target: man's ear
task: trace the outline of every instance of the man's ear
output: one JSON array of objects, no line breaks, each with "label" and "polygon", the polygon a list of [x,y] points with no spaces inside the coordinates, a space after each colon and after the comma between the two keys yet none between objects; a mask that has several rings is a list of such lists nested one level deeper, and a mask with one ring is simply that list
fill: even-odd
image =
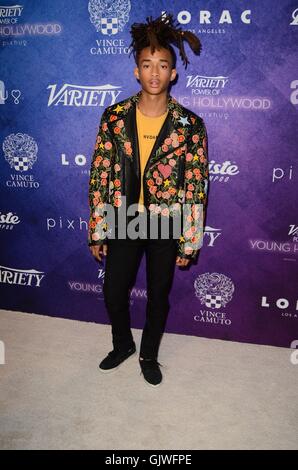
[{"label": "man's ear", "polygon": [[137,79],[139,79],[139,72],[138,67],[135,67],[134,70],[134,74]]},{"label": "man's ear", "polygon": [[177,72],[175,68],[173,70],[172,68],[170,81],[172,81],[176,78]]}]

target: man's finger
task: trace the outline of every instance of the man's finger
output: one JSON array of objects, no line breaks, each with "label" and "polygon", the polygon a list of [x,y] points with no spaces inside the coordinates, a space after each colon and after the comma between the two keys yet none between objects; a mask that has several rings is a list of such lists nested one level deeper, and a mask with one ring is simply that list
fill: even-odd
[{"label": "man's finger", "polygon": [[176,260],[176,265],[180,266],[184,266],[183,267],[188,265],[190,261],[190,260],[185,258],[177,257]]},{"label": "man's finger", "polygon": [[99,261],[101,261],[101,257],[100,254],[101,250],[101,246],[99,245],[95,245],[90,247],[92,255],[93,255],[93,257]]},{"label": "man's finger", "polygon": [[108,246],[106,243],[103,244],[91,246],[90,247],[92,254],[98,261],[102,261],[103,257],[103,256],[107,256]]}]

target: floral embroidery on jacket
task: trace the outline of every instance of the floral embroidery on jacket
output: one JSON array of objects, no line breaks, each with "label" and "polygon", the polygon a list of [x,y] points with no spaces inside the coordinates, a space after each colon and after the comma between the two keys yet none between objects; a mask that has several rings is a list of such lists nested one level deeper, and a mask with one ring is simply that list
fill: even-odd
[{"label": "floral embroidery on jacket", "polygon": [[[179,104],[172,96],[168,95],[168,108],[172,123],[172,132],[165,137],[150,159],[145,175],[147,199],[147,209],[152,213],[168,217],[181,210],[181,204],[189,204],[190,211],[187,217],[187,229],[177,241],[178,245],[178,255],[194,259],[203,242],[203,230],[196,230],[199,219],[203,228],[207,200],[208,176],[208,140],[206,128],[202,118]],[[121,173],[124,170],[116,148],[121,148],[128,159],[132,160],[134,156],[132,143],[129,139],[125,124],[126,115],[137,102],[141,92],[115,105],[110,106],[104,110],[99,127],[92,159],[89,186],[89,195],[90,215],[88,235],[88,241],[89,245],[102,243],[106,236],[108,227],[101,210],[106,202],[110,202],[114,207],[120,207],[122,203],[121,197],[123,193]]]}]

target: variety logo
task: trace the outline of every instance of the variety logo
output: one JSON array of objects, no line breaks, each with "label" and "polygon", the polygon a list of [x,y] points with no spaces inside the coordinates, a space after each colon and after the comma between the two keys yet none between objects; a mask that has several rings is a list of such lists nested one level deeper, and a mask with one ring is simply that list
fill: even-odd
[{"label": "variety logo", "polygon": [[33,269],[29,270],[24,270],[0,266],[0,283],[4,283],[14,285],[19,285],[33,287],[40,287],[42,279],[46,276],[44,273]]},{"label": "variety logo", "polygon": [[[268,308],[272,309],[272,307],[278,311],[280,311],[282,317],[293,318],[298,318],[298,300],[292,302],[286,298],[279,298],[274,301],[273,302],[273,307],[272,305],[272,301],[267,300],[267,296],[262,296],[261,301],[261,307],[265,308],[269,309]],[[290,308],[291,311],[289,311],[289,306]]]},{"label": "variety logo", "polygon": [[229,81],[229,77],[224,76],[187,75],[186,89],[191,89],[191,97],[179,97],[179,102],[183,105],[204,108],[221,109],[219,110],[235,109],[266,110],[271,107],[271,101],[267,98],[256,96],[248,97],[250,96],[222,96],[223,91],[224,92]]},{"label": "variety logo", "polygon": [[79,281],[73,281],[73,280],[68,282],[69,289],[73,292],[81,293],[94,294],[98,296],[98,294],[100,299],[103,299],[103,287],[102,283],[100,284],[91,283]]},{"label": "variety logo", "polygon": [[252,250],[269,252],[278,253],[289,254],[293,254],[298,255],[298,226],[290,225],[287,235],[292,239],[289,241],[281,241],[267,240],[257,239],[253,240],[251,239],[249,240],[250,246]]},{"label": "variety logo", "polygon": [[6,186],[13,188],[39,188],[39,182],[35,181],[33,175],[24,175],[22,174],[32,168],[37,159],[38,146],[35,140],[27,134],[18,133],[8,135],[5,139],[2,146],[5,158],[11,167],[20,174],[11,174],[11,180],[6,181]]},{"label": "variety logo", "polygon": [[89,0],[88,9],[90,15],[90,19],[91,23],[96,27],[96,31],[109,36],[114,35],[118,33],[118,31],[122,31],[125,25],[129,19],[129,13],[131,9],[131,4],[129,0]]},{"label": "variety logo", "polygon": [[206,306],[209,310],[201,310],[200,313],[194,316],[195,321],[208,324],[218,324],[230,326],[232,322],[225,312],[220,311],[221,308],[226,306],[232,299],[235,289],[234,284],[231,279],[224,275],[219,273],[206,273],[197,277],[194,283],[195,293],[196,297],[200,300],[201,304]]},{"label": "variety logo", "polygon": [[291,226],[290,224],[289,229],[288,235],[292,237],[292,239],[294,242],[298,242],[298,226],[292,225]]},{"label": "variety logo", "polygon": [[82,86],[78,85],[64,84],[61,88],[57,89],[57,84],[48,85],[47,89],[50,89],[50,93],[48,103],[48,107],[53,106],[84,107],[93,106],[91,107],[97,106],[106,107],[115,103],[121,91],[119,86],[114,86],[109,84],[97,86]]},{"label": "variety logo", "polygon": [[229,77],[219,76],[206,76],[196,75],[194,76],[190,74],[187,78],[186,88],[191,88],[192,94],[209,95],[219,95],[221,91],[225,88],[229,80]]},{"label": "variety logo", "polygon": [[12,212],[9,212],[5,214],[0,212],[0,229],[12,230],[14,227],[16,225],[20,223],[20,220],[18,216],[13,214]]},{"label": "variety logo", "polygon": [[209,241],[208,246],[209,246],[213,247],[216,239],[220,236],[222,235],[221,230],[222,229],[217,229],[210,226],[206,226],[204,230],[204,239],[207,235],[209,237]]},{"label": "variety logo", "polygon": [[[103,288],[105,272],[104,269],[100,268],[98,270],[98,277],[99,283],[91,283],[79,281],[72,281],[74,280],[68,282],[69,289],[74,292],[80,293],[95,294],[100,300],[104,300]],[[134,304],[134,300],[140,300],[147,299],[147,293],[146,289],[141,289],[134,286],[134,287],[129,290],[130,305]]]},{"label": "variety logo", "polygon": [[130,303],[133,304],[134,302],[134,300],[147,300],[147,290],[143,288],[134,287],[129,291],[130,293]]},{"label": "variety logo", "polygon": [[98,271],[98,275],[99,283],[95,284],[96,283],[91,283],[79,281],[69,281],[68,284],[71,291],[79,293],[83,293],[94,294],[99,295],[99,299],[103,300],[103,287],[104,277],[105,271],[99,267]]},{"label": "variety logo", "polygon": [[38,36],[42,35],[47,36],[55,34],[60,34],[62,27],[59,23],[28,23],[20,24],[19,21],[22,15],[24,6],[20,5],[10,5],[8,6],[0,6],[0,36],[4,37],[8,37],[31,36]]},{"label": "variety logo", "polygon": [[0,24],[13,24],[18,22],[18,18],[20,18],[24,7],[21,5],[10,5],[8,6],[0,6]]},{"label": "variety logo", "polygon": [[9,92],[5,89],[5,85],[3,81],[0,81],[0,106],[1,104],[3,105],[4,104],[9,100],[10,96],[14,99],[14,104],[19,104],[19,99],[21,95],[21,94],[20,90],[14,89]]},{"label": "variety logo", "polygon": [[257,96],[225,96],[222,94],[228,82],[228,77],[218,76],[213,77],[196,75],[194,76],[191,75],[187,77],[186,89],[191,89],[191,97],[181,96],[177,98],[182,105],[203,108],[208,108],[224,110],[233,109],[240,109],[247,110],[262,111],[271,108],[271,102],[268,98]]}]

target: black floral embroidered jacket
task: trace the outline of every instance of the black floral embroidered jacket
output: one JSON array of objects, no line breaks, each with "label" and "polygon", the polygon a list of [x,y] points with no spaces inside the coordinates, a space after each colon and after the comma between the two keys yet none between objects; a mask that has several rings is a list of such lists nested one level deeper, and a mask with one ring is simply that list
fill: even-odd
[{"label": "black floral embroidered jacket", "polygon": [[[177,256],[194,259],[203,243],[203,230],[207,200],[208,176],[208,141],[206,127],[202,118],[178,103],[175,98],[168,94],[168,114],[154,144],[143,174],[144,206],[152,214],[168,217],[182,210],[182,206],[189,208],[186,227],[177,242],[178,246]],[[88,235],[88,245],[102,244],[108,235],[109,229],[103,208],[105,203],[109,203],[115,208],[121,208],[124,194],[126,198],[126,207],[138,202],[141,182],[138,140],[136,121],[136,104],[140,97],[140,92],[104,110],[99,127],[92,159],[89,186],[89,195],[90,215]]]}]

